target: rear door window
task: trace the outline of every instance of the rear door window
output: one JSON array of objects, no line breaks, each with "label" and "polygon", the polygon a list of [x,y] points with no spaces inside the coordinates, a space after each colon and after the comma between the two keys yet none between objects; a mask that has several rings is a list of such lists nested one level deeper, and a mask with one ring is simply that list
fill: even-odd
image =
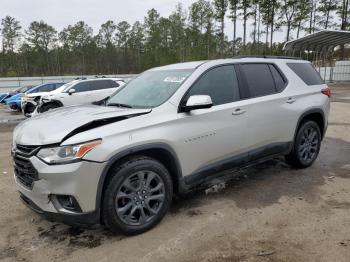
[{"label": "rear door window", "polygon": [[313,85],[317,85],[324,84],[324,82],[317,71],[315,69],[310,63],[287,63],[287,64],[299,78],[301,78],[305,84],[310,86]]},{"label": "rear door window", "polygon": [[97,80],[95,81],[91,81],[92,89],[93,90],[101,90],[110,88],[114,87],[113,81],[109,80]]},{"label": "rear door window", "polygon": [[246,81],[246,83],[249,93],[250,97],[256,97],[268,95],[273,94],[277,92],[275,85],[275,81],[272,75],[268,64],[256,64],[252,63],[250,64],[241,64],[240,68],[243,75]]}]

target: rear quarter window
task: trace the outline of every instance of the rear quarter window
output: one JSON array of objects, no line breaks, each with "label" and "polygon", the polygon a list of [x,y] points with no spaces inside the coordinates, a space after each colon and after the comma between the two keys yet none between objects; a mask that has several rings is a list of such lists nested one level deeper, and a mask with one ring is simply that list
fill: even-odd
[{"label": "rear quarter window", "polygon": [[281,74],[276,68],[274,65],[270,64],[269,67],[272,75],[274,79],[276,88],[278,92],[279,92],[283,91],[287,83],[285,79]]},{"label": "rear quarter window", "polygon": [[307,85],[310,86],[315,85],[319,85],[324,84],[324,82],[317,71],[315,69],[311,64],[307,63],[287,63],[288,67]]}]

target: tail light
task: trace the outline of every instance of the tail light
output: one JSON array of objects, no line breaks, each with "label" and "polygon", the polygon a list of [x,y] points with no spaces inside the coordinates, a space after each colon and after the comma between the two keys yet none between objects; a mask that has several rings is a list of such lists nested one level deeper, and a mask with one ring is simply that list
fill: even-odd
[{"label": "tail light", "polygon": [[331,89],[329,88],[324,88],[326,89],[322,89],[321,92],[323,94],[329,97],[331,97]]}]

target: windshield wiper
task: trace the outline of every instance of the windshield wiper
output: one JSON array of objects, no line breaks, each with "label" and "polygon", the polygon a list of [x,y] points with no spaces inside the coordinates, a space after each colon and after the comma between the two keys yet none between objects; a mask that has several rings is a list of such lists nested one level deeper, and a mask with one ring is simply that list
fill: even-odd
[{"label": "windshield wiper", "polygon": [[119,103],[108,103],[107,106],[113,106],[127,108],[132,108],[132,106],[130,105]]}]

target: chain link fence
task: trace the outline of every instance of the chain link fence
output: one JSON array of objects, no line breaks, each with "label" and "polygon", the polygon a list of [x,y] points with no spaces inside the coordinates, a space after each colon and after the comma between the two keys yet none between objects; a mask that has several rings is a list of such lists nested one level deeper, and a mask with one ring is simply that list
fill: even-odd
[{"label": "chain link fence", "polygon": [[328,62],[327,66],[320,66],[321,62],[315,62],[313,63],[316,69],[320,74],[323,79],[327,82],[349,82],[350,80],[350,60],[345,60],[347,61],[334,61]]}]

